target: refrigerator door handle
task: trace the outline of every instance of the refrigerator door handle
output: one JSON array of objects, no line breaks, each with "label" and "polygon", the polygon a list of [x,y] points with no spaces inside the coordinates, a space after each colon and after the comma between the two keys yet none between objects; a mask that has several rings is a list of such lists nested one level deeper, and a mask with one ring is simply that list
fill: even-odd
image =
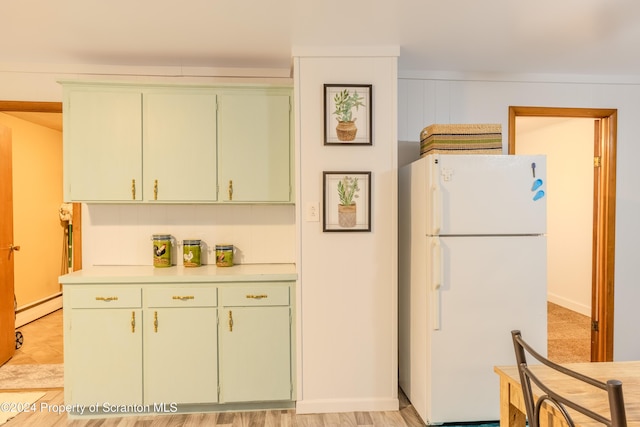
[{"label": "refrigerator door handle", "polygon": [[440,330],[440,313],[441,297],[440,293],[442,281],[442,251],[439,239],[435,238],[433,242],[432,255],[432,278],[431,276],[433,296],[432,303],[432,320],[433,330]]},{"label": "refrigerator door handle", "polygon": [[439,186],[433,185],[431,188],[431,207],[432,229],[430,234],[436,235],[440,234],[442,209],[441,208],[441,195]]}]

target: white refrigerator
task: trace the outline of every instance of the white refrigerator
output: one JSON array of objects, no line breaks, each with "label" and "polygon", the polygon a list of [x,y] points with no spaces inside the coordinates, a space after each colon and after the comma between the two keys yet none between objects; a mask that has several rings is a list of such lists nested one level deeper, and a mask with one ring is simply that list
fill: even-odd
[{"label": "white refrigerator", "polygon": [[429,424],[499,420],[499,380],[492,367],[516,364],[510,331],[516,329],[542,354],[547,353],[546,187],[546,156],[474,155],[433,154],[424,157],[400,169],[399,187],[399,384],[423,420]]}]

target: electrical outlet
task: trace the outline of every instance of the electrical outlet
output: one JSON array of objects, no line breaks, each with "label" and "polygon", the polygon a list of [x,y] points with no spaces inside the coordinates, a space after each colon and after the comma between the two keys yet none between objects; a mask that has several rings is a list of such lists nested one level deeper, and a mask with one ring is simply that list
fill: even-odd
[{"label": "electrical outlet", "polygon": [[307,222],[318,222],[319,220],[319,202],[308,202],[306,205],[306,209],[305,218]]}]

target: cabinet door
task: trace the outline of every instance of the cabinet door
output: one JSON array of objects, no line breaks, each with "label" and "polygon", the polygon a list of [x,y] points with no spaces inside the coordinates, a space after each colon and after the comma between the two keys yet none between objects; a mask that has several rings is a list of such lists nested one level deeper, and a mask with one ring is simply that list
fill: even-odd
[{"label": "cabinet door", "polygon": [[164,403],[210,403],[218,401],[216,308],[200,307],[196,308],[154,308],[145,310],[145,330],[144,397],[145,404]]},{"label": "cabinet door", "polygon": [[290,93],[286,92],[268,92],[243,91],[245,92],[225,92],[220,95],[218,117],[218,169],[220,192],[219,197],[221,201],[253,202],[287,202],[291,200],[291,149]]},{"label": "cabinet door", "polygon": [[219,350],[220,366],[220,402],[271,401],[290,400],[292,395],[291,370],[291,358],[290,311],[289,307],[275,306],[277,307],[225,307],[221,309],[219,325],[220,346]]},{"label": "cabinet door", "polygon": [[142,405],[142,321],[140,309],[116,308],[114,309],[71,309],[71,318],[70,329],[64,332],[72,336],[66,342],[70,345],[65,350],[65,383],[70,385],[71,390],[70,397],[71,401],[64,403],[90,405],[107,403],[115,405]]},{"label": "cabinet door", "polygon": [[164,201],[215,201],[217,196],[216,151],[216,93],[205,89],[192,89],[168,90],[150,91],[144,94],[144,134],[143,138],[144,156],[144,199]]},{"label": "cabinet door", "polygon": [[65,201],[129,201],[142,199],[142,119],[141,110],[142,96],[140,91],[105,87],[97,89],[72,88],[68,90],[64,107],[64,184]]}]

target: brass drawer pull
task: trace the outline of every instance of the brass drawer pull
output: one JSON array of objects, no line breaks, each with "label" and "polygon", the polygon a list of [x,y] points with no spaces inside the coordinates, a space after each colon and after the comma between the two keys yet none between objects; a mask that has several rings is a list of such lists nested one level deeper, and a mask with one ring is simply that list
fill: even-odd
[{"label": "brass drawer pull", "polygon": [[96,297],[94,298],[98,301],[106,301],[104,302],[117,301],[118,299],[118,297],[116,296],[113,296],[109,297]]},{"label": "brass drawer pull", "polygon": [[154,200],[157,200],[158,198],[158,181],[157,178],[154,182],[154,190],[153,188],[154,196]]},{"label": "brass drawer pull", "polygon": [[131,190],[132,196],[132,200],[135,200],[136,198],[136,184],[135,179],[132,179]]},{"label": "brass drawer pull", "polygon": [[268,295],[266,294],[259,294],[257,295],[249,294],[245,296],[247,297],[245,298],[250,299],[261,299],[268,298]]},{"label": "brass drawer pull", "polygon": [[228,321],[229,331],[232,332],[233,330],[233,322],[232,311],[230,310],[228,314]]},{"label": "brass drawer pull", "polygon": [[158,331],[158,312],[156,311],[154,311],[154,323],[153,321],[154,328],[154,332],[157,333]]},{"label": "brass drawer pull", "polygon": [[186,296],[173,296],[172,299],[175,300],[180,300],[184,301],[187,300],[191,300],[195,299],[195,297],[190,295]]},{"label": "brass drawer pull", "polygon": [[135,333],[135,327],[136,323],[135,318],[135,311],[132,311],[131,320],[131,332],[134,333]]}]

